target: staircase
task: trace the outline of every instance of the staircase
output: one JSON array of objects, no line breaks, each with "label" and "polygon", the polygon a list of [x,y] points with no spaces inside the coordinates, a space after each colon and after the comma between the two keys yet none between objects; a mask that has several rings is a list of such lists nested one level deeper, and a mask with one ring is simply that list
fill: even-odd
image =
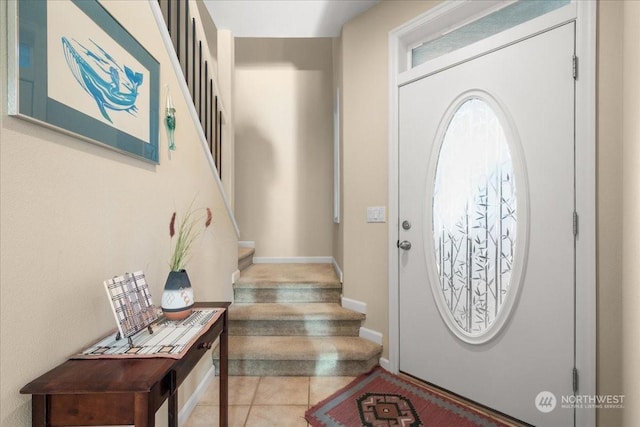
[{"label": "staircase", "polygon": [[245,247],[239,247],[238,252],[238,269],[241,271],[245,270],[248,267],[253,264],[253,257],[255,252],[255,248]]},{"label": "staircase", "polygon": [[[331,264],[252,264],[253,249],[239,248],[239,266],[243,267],[240,278],[234,286],[235,301],[229,309],[229,374],[249,376],[355,376],[368,371],[378,364],[382,350],[381,346],[358,337],[360,327],[365,315],[340,307],[341,285]],[[218,367],[218,356],[214,354],[214,364]]]}]

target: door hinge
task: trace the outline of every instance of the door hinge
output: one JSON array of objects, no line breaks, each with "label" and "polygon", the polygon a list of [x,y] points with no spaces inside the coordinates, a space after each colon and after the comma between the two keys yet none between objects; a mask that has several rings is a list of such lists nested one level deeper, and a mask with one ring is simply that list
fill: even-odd
[{"label": "door hinge", "polygon": [[573,214],[573,233],[574,237],[577,237],[578,235],[579,223],[579,219],[578,215],[576,211],[574,211]]},{"label": "door hinge", "polygon": [[572,384],[573,392],[576,393],[578,392],[579,382],[578,372],[577,368],[574,367],[572,371]]},{"label": "door hinge", "polygon": [[573,65],[573,76],[574,80],[577,80],[578,76],[578,57],[575,55],[574,54],[572,59]]}]

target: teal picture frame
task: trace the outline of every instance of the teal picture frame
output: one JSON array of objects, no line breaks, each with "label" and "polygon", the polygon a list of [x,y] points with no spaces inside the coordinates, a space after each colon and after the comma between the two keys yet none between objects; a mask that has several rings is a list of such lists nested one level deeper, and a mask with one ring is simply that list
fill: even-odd
[{"label": "teal picture frame", "polygon": [[160,116],[159,93],[159,63],[97,0],[66,0],[62,1],[20,0],[10,3],[9,43],[9,114],[38,123],[151,163],[159,164],[159,138]]}]

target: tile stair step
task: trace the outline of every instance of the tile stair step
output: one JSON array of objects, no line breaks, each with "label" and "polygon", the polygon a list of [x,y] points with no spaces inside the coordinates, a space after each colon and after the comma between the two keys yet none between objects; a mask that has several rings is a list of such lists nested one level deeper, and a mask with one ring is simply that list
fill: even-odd
[{"label": "tile stair step", "polygon": [[338,303],[293,303],[289,304],[269,303],[248,304],[236,303],[229,308],[229,335],[295,335],[318,336],[358,336],[360,326],[366,315],[342,308]]},{"label": "tile stair step", "polygon": [[[383,347],[359,337],[307,337],[285,336],[229,336],[229,375],[265,376],[356,376],[368,371],[378,364]],[[218,361],[217,352],[214,352],[214,364],[218,369]]]}]

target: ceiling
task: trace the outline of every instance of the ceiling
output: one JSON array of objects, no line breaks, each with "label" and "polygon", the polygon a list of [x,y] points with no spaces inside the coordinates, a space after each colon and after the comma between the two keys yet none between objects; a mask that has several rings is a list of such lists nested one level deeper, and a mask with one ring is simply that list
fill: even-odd
[{"label": "ceiling", "polygon": [[319,37],[336,37],[340,35],[342,27],[345,23],[374,5],[381,0],[203,0],[217,28],[230,30],[235,37],[294,38]]}]

